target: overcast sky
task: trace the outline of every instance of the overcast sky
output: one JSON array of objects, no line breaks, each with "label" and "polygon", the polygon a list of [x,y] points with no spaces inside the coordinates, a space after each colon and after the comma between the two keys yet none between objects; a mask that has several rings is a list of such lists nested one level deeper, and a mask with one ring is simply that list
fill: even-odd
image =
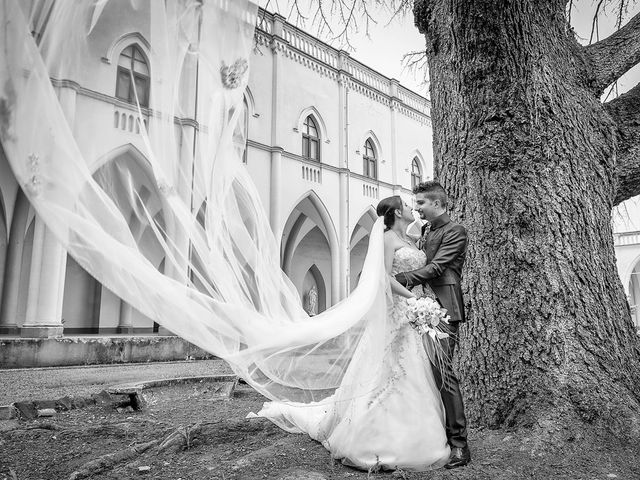
[{"label": "overcast sky", "polygon": [[[362,20],[359,31],[348,35],[353,48],[350,53],[353,57],[388,77],[396,78],[405,86],[423,95],[429,95],[422,74],[414,74],[402,66],[402,56],[409,52],[422,50],[424,46],[424,39],[413,24],[413,16],[411,12],[404,16],[389,22],[390,15],[388,11],[378,8],[372,12],[379,22],[369,25],[369,37],[366,34]],[[588,0],[576,0],[572,14],[572,23],[583,44],[588,43],[591,32],[596,1]],[[605,38],[615,30],[616,5],[615,1],[600,12],[598,19],[598,32],[600,38]],[[631,88],[640,81],[639,67],[622,78],[618,85],[618,91],[621,93]],[[279,10],[281,14],[288,16],[290,0],[269,0],[267,8],[271,11]],[[318,37],[318,27],[309,19],[303,24],[298,23],[299,27]],[[297,0],[303,12],[308,11],[310,6],[319,0]],[[625,22],[640,10],[640,5],[631,5],[625,16]],[[320,35],[323,40],[337,48],[346,48],[324,35]],[[268,0],[260,0],[260,5],[264,7]],[[295,24],[297,19],[292,17],[288,20]],[[335,22],[335,28],[339,27],[339,23]]]}]

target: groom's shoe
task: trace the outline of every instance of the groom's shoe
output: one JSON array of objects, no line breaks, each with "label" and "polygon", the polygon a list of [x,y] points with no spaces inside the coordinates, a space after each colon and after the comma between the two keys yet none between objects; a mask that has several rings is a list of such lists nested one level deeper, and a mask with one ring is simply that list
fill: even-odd
[{"label": "groom's shoe", "polygon": [[445,468],[450,469],[461,467],[467,465],[471,460],[470,451],[467,445],[466,447],[452,447],[448,463],[445,466]]}]

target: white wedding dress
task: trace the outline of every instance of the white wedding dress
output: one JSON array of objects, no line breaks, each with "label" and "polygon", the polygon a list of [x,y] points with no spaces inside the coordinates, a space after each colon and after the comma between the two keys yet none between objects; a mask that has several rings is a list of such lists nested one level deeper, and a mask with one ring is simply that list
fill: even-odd
[{"label": "white wedding dress", "polygon": [[[132,1],[144,29],[151,75],[149,106],[135,105],[128,119],[141,127],[135,142],[136,158],[141,156],[147,191],[153,190],[159,199],[147,203],[129,163],[110,162],[107,169],[93,169],[112,153],[93,149],[86,137],[77,138],[73,123],[75,102],[63,85],[85,85],[87,60],[107,44],[105,35],[114,18],[121,18],[123,1],[81,0],[58,2],[2,1],[0,28],[5,48],[0,48],[0,145],[16,180],[38,217],[37,227],[51,247],[68,253],[86,271],[121,300],[184,339],[226,361],[236,374],[273,402],[261,412],[293,431],[304,431],[323,442],[333,454],[363,468],[382,466],[424,470],[447,459],[441,402],[419,337],[404,321],[405,300],[391,298],[384,262],[383,219],[374,222],[359,284],[346,299],[310,318],[300,304],[299,291],[281,270],[280,240],[275,237],[262,198],[243,160],[236,127],[242,129],[241,114],[258,14],[257,5],[249,0]],[[405,247],[396,253],[395,271],[412,269],[424,263],[423,253]],[[194,105],[185,95],[184,85],[195,71],[198,87]],[[192,112],[198,112],[198,136],[194,137]]]},{"label": "white wedding dress", "polygon": [[[363,337],[345,374],[343,382],[333,395],[320,402],[310,403],[267,402],[257,416],[269,419],[285,430],[294,433],[306,433],[326,447],[334,458],[341,459],[345,464],[364,469],[396,469],[420,471],[440,467],[448,461],[449,451],[444,424],[444,410],[433,376],[430,363],[419,335],[407,323],[405,315],[408,304],[403,297],[393,295],[393,303],[387,316],[383,351],[379,362],[372,362],[367,347],[367,332]],[[408,247],[403,247],[394,252],[393,273],[412,270],[425,264],[424,252]],[[370,374],[365,384],[355,386],[358,378],[366,377]]]}]

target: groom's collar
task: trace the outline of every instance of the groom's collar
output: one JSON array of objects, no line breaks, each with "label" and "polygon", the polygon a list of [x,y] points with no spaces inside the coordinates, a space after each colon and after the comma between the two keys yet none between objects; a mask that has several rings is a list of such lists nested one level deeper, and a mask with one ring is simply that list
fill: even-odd
[{"label": "groom's collar", "polygon": [[439,228],[445,225],[451,221],[450,218],[447,213],[443,213],[443,214],[439,216],[431,222],[430,229],[430,230],[434,230]]}]

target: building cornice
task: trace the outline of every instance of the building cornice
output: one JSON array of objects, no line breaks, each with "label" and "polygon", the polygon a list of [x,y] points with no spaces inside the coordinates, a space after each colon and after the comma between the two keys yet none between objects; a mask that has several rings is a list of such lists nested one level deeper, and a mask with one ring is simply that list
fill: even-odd
[{"label": "building cornice", "polygon": [[[74,90],[77,94],[113,105],[118,108],[137,111],[138,107],[115,97],[83,87],[78,83],[72,80],[64,79],[57,79],[52,77],[50,78],[52,85],[56,88],[65,88]],[[174,116],[174,123],[185,126],[190,126],[198,130],[207,131],[199,122],[191,118]],[[155,116],[159,116],[158,112],[146,107],[140,107],[141,114],[146,117]]]},{"label": "building cornice", "polygon": [[640,245],[640,231],[632,231],[630,232],[614,233],[614,246],[623,246]]},{"label": "building cornice", "polygon": [[[397,80],[389,78],[351,57],[348,53],[333,47],[285,21],[282,16],[260,9],[258,18],[260,19],[256,27],[256,41],[258,45],[268,46],[276,55],[281,54],[337,82],[345,82],[349,88],[390,108],[394,108],[402,114],[422,123],[431,124],[430,113],[430,100],[403,86]],[[276,21],[277,28],[273,26]]]},{"label": "building cornice", "polygon": [[393,190],[400,190],[404,193],[411,194],[411,190],[401,185],[396,185],[380,180],[371,178],[354,172],[347,168],[342,168],[332,165],[311,160],[304,157],[287,151],[280,147],[274,147],[252,140],[248,140],[246,145],[269,153],[276,152],[280,152],[282,156],[306,165],[311,166],[323,170],[334,172],[337,174],[348,174],[349,177],[360,180],[365,183],[378,187],[384,187]]}]

